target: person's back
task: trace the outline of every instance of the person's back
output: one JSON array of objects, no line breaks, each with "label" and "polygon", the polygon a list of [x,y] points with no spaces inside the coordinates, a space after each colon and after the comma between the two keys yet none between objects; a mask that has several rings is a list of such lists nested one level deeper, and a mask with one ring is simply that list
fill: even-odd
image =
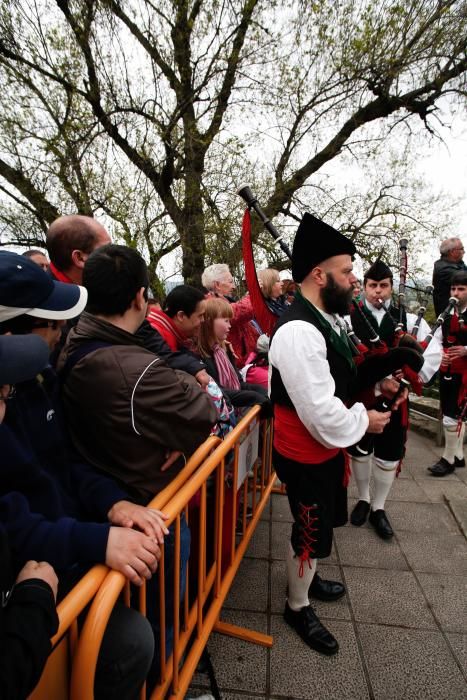
[{"label": "person's back", "polygon": [[110,473],[128,486],[141,501],[146,501],[170,482],[191,454],[206,438],[216,420],[215,411],[209,398],[190,375],[172,370],[158,357],[144,348],[135,334],[145,316],[146,308],[147,273],[145,263],[137,252],[123,246],[109,245],[95,251],[86,263],[83,280],[89,294],[87,310],[70,336],[59,363],[64,385],[63,394],[72,437],[76,447],[92,464]]}]

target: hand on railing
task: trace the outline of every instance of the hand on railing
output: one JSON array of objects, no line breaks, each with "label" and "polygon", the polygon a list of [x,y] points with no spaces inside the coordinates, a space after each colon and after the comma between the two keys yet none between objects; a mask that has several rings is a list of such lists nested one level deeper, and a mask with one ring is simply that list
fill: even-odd
[{"label": "hand on railing", "polygon": [[138,586],[142,585],[144,579],[150,579],[156,570],[161,554],[159,546],[155,540],[142,533],[131,529],[118,527],[110,527],[106,553],[106,565],[120,572],[133,583]]},{"label": "hand on railing", "polygon": [[166,454],[166,460],[160,468],[161,471],[163,472],[170,468],[178,459],[180,457],[183,455],[182,451],[176,450],[171,451],[169,449]]},{"label": "hand on railing", "polygon": [[137,528],[150,537],[154,538],[159,544],[163,544],[164,538],[169,532],[164,522],[168,518],[163,512],[135,504],[128,501],[119,501],[112,506],[107,515],[109,522],[113,525],[129,528]]},{"label": "hand on railing", "polygon": [[38,562],[34,560],[29,560],[24,566],[19,573],[16,580],[16,584],[18,584],[29,579],[40,579],[49,585],[55,600],[57,596],[58,582],[57,576],[52,566],[46,562]]}]

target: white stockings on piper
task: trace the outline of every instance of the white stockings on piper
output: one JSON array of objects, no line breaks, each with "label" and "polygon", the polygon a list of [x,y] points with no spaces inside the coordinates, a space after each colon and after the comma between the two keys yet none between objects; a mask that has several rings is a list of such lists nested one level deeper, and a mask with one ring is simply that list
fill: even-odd
[{"label": "white stockings on piper", "polygon": [[384,510],[386,500],[394,480],[396,474],[398,462],[384,460],[377,458],[370,454],[366,456],[352,457],[352,470],[356,483],[360,500],[370,503],[370,484],[371,474],[373,470],[374,493],[371,503],[373,511],[380,510]]},{"label": "white stockings on piper", "polygon": [[[287,548],[286,558],[287,568],[288,590],[288,604],[291,609],[297,611],[304,607],[309,605],[308,591],[313,579],[316,569],[316,559],[311,559],[302,563],[299,557],[295,555],[293,548],[289,541]],[[302,569],[303,576],[299,576]]]},{"label": "white stockings on piper", "polygon": [[459,459],[463,459],[463,444],[465,428],[465,424],[462,424],[461,431],[459,436],[457,432],[457,425],[444,426],[445,446],[443,454],[443,458],[451,464],[455,462],[455,456]]}]

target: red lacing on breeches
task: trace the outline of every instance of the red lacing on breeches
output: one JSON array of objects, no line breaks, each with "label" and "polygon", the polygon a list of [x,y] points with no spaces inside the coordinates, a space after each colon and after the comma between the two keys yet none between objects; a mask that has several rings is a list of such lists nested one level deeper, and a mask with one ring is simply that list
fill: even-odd
[{"label": "red lacing on breeches", "polygon": [[317,505],[306,506],[299,502],[298,524],[299,534],[299,550],[298,555],[300,560],[299,577],[303,577],[304,567],[304,563],[307,562],[310,569],[312,568],[310,560],[313,556],[317,539],[314,535],[319,528],[315,526],[318,521],[318,517],[314,513],[317,509]]}]

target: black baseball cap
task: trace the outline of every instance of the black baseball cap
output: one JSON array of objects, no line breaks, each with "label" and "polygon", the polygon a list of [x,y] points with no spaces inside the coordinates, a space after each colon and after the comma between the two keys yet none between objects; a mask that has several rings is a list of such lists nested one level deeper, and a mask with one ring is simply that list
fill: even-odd
[{"label": "black baseball cap", "polygon": [[82,286],[55,281],[33,261],[25,257],[12,252],[0,251],[0,322],[25,314],[30,316],[52,320],[64,320],[78,316],[85,308],[87,300],[87,290]]}]

